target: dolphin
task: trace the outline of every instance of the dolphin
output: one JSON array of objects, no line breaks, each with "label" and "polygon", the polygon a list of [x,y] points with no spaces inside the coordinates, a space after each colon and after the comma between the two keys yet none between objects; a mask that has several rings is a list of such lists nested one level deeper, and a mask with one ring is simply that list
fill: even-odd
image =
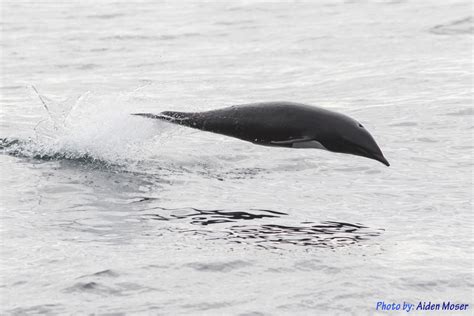
[{"label": "dolphin", "polygon": [[299,103],[280,101],[282,102],[266,102],[231,106],[225,108],[201,112],[187,112],[165,111],[158,114],[146,113],[134,113],[134,115],[167,121],[176,124],[233,137],[259,145],[294,148],[314,148],[327,150],[332,152],[356,155],[376,160],[387,166],[391,166],[372,136],[361,123],[345,115],[319,107]]}]

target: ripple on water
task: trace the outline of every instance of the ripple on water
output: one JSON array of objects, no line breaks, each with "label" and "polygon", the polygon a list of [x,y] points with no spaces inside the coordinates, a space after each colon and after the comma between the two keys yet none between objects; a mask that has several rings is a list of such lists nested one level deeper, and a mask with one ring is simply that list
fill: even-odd
[{"label": "ripple on water", "polygon": [[182,38],[186,38],[202,36],[198,33],[183,33],[181,34],[177,34],[153,35],[131,34],[121,34],[110,36],[101,37],[100,40],[103,41],[124,41],[128,42],[133,41],[163,41],[174,40]]},{"label": "ripple on water", "polygon": [[62,310],[65,308],[61,305],[55,304],[44,304],[42,305],[38,305],[27,307],[16,308],[6,312],[9,314],[12,315],[41,315],[39,314],[48,315],[60,315]]},{"label": "ripple on water", "polygon": [[145,286],[131,282],[120,282],[122,275],[118,272],[110,269],[106,269],[93,273],[77,277],[82,281],[76,282],[62,291],[66,293],[87,293],[102,296],[120,296],[135,295],[139,293],[154,291],[160,291],[159,289]]},{"label": "ripple on water", "polygon": [[234,261],[222,262],[211,262],[207,263],[197,262],[186,264],[185,266],[192,268],[195,270],[203,272],[228,272],[239,269],[247,267],[252,265],[250,262],[241,260],[232,260]]},{"label": "ripple on water", "polygon": [[441,35],[447,35],[466,34],[470,34],[474,33],[474,24],[473,26],[474,21],[473,17],[468,17],[461,19],[457,20],[444,24],[437,25],[431,28],[430,31],[431,33]]},{"label": "ripple on water", "polygon": [[117,288],[112,287],[93,281],[88,282],[77,282],[72,286],[65,289],[64,290],[65,293],[76,293],[74,292],[82,293],[86,292],[103,296],[113,295],[114,296],[122,296],[121,290]]},{"label": "ripple on water", "polygon": [[108,14],[98,14],[88,15],[87,18],[92,19],[101,19],[105,20],[112,19],[125,16],[125,14],[119,13],[110,13]]},{"label": "ripple on water", "polygon": [[444,115],[451,116],[470,116],[474,115],[474,109],[471,107],[468,108],[459,110],[454,112],[447,113]]},{"label": "ripple on water", "polygon": [[105,269],[107,270],[104,270],[90,274],[82,276],[79,278],[94,277],[112,277],[114,278],[119,276],[119,273],[109,269]]},{"label": "ripple on water", "polygon": [[389,126],[398,127],[407,127],[416,126],[419,124],[415,122],[401,122],[399,123],[389,124]]}]

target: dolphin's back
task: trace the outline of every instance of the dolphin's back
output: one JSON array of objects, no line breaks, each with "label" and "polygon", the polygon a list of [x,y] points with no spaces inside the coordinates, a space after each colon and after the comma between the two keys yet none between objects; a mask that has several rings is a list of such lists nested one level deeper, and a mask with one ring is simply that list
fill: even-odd
[{"label": "dolphin's back", "polygon": [[314,108],[301,104],[285,102],[272,102],[270,103],[261,103],[233,106],[220,109],[202,112],[182,112],[166,111],[157,116],[156,118],[167,120],[173,123],[238,138],[255,143],[268,143],[272,141],[283,141],[303,137],[305,130],[309,130],[314,123]]}]

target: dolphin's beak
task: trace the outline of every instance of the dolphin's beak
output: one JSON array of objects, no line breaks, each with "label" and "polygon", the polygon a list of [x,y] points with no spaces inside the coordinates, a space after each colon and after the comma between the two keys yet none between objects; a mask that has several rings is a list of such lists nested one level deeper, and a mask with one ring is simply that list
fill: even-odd
[{"label": "dolphin's beak", "polygon": [[379,161],[380,162],[387,166],[390,166],[390,164],[381,151],[378,146],[374,143],[375,146],[372,150],[368,150],[361,146],[356,145],[352,144],[354,152],[350,152],[353,154],[362,156]]},{"label": "dolphin's beak", "polygon": [[388,167],[389,165],[390,167],[390,164],[386,158],[381,154],[373,154],[373,159],[378,161],[382,163]]}]

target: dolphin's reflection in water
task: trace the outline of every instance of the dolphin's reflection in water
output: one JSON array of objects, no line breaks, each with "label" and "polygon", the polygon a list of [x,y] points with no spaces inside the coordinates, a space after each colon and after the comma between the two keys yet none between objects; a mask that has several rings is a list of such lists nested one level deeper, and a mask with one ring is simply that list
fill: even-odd
[{"label": "dolphin's reflection in water", "polygon": [[[378,237],[384,229],[372,229],[359,223],[350,223],[334,221],[312,222],[301,222],[296,225],[275,224],[283,216],[288,216],[287,213],[261,209],[251,209],[243,211],[225,210],[203,210],[195,208],[170,209],[159,207],[146,209],[147,213],[142,215],[145,218],[162,221],[186,221],[195,226],[201,226],[193,229],[171,228],[171,230],[183,233],[203,236],[207,239],[222,239],[232,243],[247,244],[270,249],[276,249],[294,246],[316,247],[333,249],[346,246],[359,244],[373,237]],[[253,221],[245,226],[244,221]],[[211,224],[219,224],[209,229]],[[153,213],[148,212],[153,209]],[[273,223],[268,223],[269,219]]]}]

